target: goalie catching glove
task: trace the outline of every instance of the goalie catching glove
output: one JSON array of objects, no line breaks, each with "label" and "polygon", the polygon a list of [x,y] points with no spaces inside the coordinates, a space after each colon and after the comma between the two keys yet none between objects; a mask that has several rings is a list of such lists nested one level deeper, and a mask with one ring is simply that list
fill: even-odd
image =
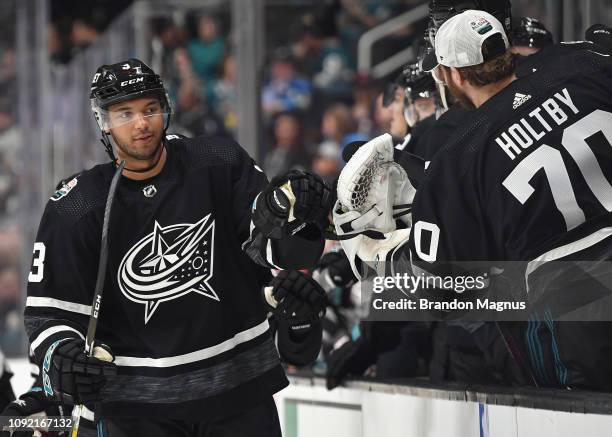
[{"label": "goalie catching glove", "polygon": [[309,224],[315,225],[321,232],[327,225],[332,201],[331,191],[328,185],[318,175],[308,172],[293,170],[285,175],[273,178],[269,185],[256,198],[252,215],[253,223],[267,238],[280,239],[285,235],[294,235]]},{"label": "goalie catching glove", "polygon": [[300,366],[309,364],[315,360],[321,348],[322,332],[321,320],[325,313],[327,302],[325,292],[321,286],[310,277],[296,270],[282,270],[272,281],[271,285],[264,288],[264,301],[274,316],[278,325],[278,347],[281,357],[289,363]]},{"label": "goalie catching glove", "polygon": [[360,146],[352,155],[339,176],[337,191],[338,199],[333,209],[333,218],[335,230],[355,275],[360,279],[361,273],[357,260],[368,262],[374,260],[385,261],[393,251],[408,241],[411,224],[411,206],[416,192],[415,183],[409,178],[409,174],[415,174],[421,179],[425,163],[416,156],[395,149],[391,135],[384,134]]},{"label": "goalie catching glove", "polygon": [[85,341],[81,339],[63,339],[55,342],[49,347],[45,355],[42,366],[42,375],[45,394],[49,397],[67,405],[86,404],[102,400],[99,393],[106,381],[106,377],[117,375],[116,365],[111,362],[115,359],[106,345],[94,346],[94,356],[90,356],[85,353]]}]

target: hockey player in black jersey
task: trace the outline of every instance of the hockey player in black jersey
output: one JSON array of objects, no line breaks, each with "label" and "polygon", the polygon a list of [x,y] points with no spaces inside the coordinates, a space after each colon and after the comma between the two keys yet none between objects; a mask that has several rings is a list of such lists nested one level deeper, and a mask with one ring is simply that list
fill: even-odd
[{"label": "hockey player in black jersey", "polygon": [[[415,197],[412,211],[413,227],[410,244],[414,270],[436,275],[455,273],[447,261],[521,261],[526,263],[525,279],[528,284],[552,266],[551,261],[580,260],[607,261],[610,253],[610,210],[612,160],[608,151],[612,138],[612,78],[610,57],[591,43],[559,45],[538,70],[519,79],[514,75],[514,62],[503,27],[493,16],[481,11],[466,11],[450,19],[440,27],[435,38],[435,54],[428,59],[455,97],[464,105],[476,109],[444,145],[428,169]],[[544,386],[612,390],[609,368],[612,363],[609,323],[581,322],[557,322],[551,313],[535,315],[534,323],[513,325],[515,344],[523,344],[531,362],[530,373],[536,384]],[[567,270],[559,283],[552,280],[542,289],[530,290],[530,298],[547,298],[553,307],[563,298],[586,299],[601,288],[599,281],[587,281],[588,277],[604,278],[610,273],[606,263],[596,262],[588,276],[575,269]]]},{"label": "hockey player in black jersey", "polygon": [[[320,343],[321,291],[296,272],[273,283],[272,294],[280,304],[270,306],[270,294],[264,302],[260,289],[271,280],[270,268],[296,269],[315,265],[324,244],[321,231],[327,218],[329,190],[318,176],[296,171],[269,184],[263,172],[240,146],[233,141],[211,137],[190,139],[167,134],[171,110],[161,79],[143,62],[134,59],[98,68],[91,85],[91,105],[102,133],[103,143],[112,161],[87,170],[64,183],[51,197],[45,209],[34,246],[25,313],[25,322],[31,349],[43,370],[44,390],[48,396],[68,404],[83,404],[94,409],[99,429],[106,436],[204,436],[281,435],[272,394],[288,385],[278,357],[300,364],[315,359]],[[95,343],[104,350],[105,361],[84,354],[84,337],[90,316],[99,256],[104,209],[111,179],[119,159],[126,163],[118,185],[109,224],[108,262],[103,300],[93,303],[99,317]],[[279,350],[275,347],[266,318],[268,309],[279,312]]]}]

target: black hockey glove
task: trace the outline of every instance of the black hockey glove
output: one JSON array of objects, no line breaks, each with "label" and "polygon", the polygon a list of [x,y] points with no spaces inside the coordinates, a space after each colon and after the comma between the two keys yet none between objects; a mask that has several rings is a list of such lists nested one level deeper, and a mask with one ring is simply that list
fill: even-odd
[{"label": "black hockey glove", "polygon": [[377,356],[375,349],[369,340],[365,339],[363,336],[354,341],[349,340],[337,349],[333,350],[329,355],[327,363],[326,385],[329,391],[341,384],[344,379],[349,375],[355,375],[362,376],[368,367],[376,362]]},{"label": "black hockey glove", "polygon": [[337,252],[333,251],[327,253],[322,256],[315,268],[322,271],[326,269],[332,282],[338,287],[344,287],[342,288],[350,287],[357,280],[353,272],[349,261],[343,251],[339,251]]},{"label": "black hockey glove", "polygon": [[595,24],[585,31],[585,39],[594,43],[605,49],[608,53],[612,53],[612,28],[605,26],[601,24]]},{"label": "black hockey glove", "polygon": [[90,357],[84,353],[85,343],[83,339],[65,339],[57,341],[50,346],[45,355],[42,366],[42,371],[44,390],[47,396],[68,405],[92,403],[101,400],[99,393],[106,381],[106,376],[116,376],[116,365],[112,363],[114,359],[108,347],[104,345],[94,347],[95,355],[101,358]]},{"label": "black hockey glove", "polygon": [[322,231],[328,224],[328,215],[332,207],[332,197],[330,188],[321,177],[313,173],[293,170],[285,175],[275,177],[266,188],[258,196],[255,203],[252,218],[255,225],[267,238],[280,239],[285,235],[293,235],[298,232],[307,224],[313,224]]},{"label": "black hockey glove", "polygon": [[325,292],[318,283],[308,276],[296,270],[282,270],[273,280],[270,287],[264,287],[264,300],[277,321],[278,327],[278,346],[281,357],[289,363],[300,366],[306,365],[315,360],[321,348],[322,332],[321,318],[324,316],[327,302]]},{"label": "black hockey glove", "polygon": [[[41,387],[34,387],[28,392],[24,394],[14,401],[9,404],[0,415],[7,417],[21,417],[26,418],[35,415],[58,416],[62,415],[58,404],[47,399]],[[19,431],[4,431],[0,432],[0,437],[32,437],[34,434],[34,429]],[[68,434],[68,432],[58,433],[52,434],[58,436],[63,436]],[[39,430],[39,435],[52,435]]]}]

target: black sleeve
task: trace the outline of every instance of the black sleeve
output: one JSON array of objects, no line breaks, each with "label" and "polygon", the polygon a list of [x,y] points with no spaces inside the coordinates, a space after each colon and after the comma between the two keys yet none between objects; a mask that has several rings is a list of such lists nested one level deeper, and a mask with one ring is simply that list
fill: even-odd
[{"label": "black sleeve", "polygon": [[307,268],[315,265],[323,250],[324,240],[320,232],[309,225],[295,235],[286,237],[280,240],[271,240],[263,236],[253,224],[251,218],[252,212],[257,196],[266,188],[268,181],[262,170],[244,150],[240,147],[240,155],[234,168],[233,183],[233,213],[235,224],[243,249],[253,261],[260,265],[271,268],[284,269]]},{"label": "black sleeve", "polygon": [[492,259],[485,234],[486,228],[478,196],[478,190],[474,177],[474,172],[470,169],[460,173],[454,159],[443,157],[433,162],[426,174],[426,178],[417,191],[413,205],[413,226],[409,243],[414,274],[423,273],[429,275],[453,275],[465,272],[470,266],[466,264],[459,266],[456,261],[480,262]]},{"label": "black sleeve", "polygon": [[71,223],[59,214],[50,201],[42,217],[33,251],[31,270],[28,277],[27,296],[25,311],[25,325],[30,344],[30,352],[34,355],[36,363],[40,365],[45,352],[54,341],[65,338],[84,338],[90,314],[98,262],[101,230],[93,224],[88,228],[86,224],[90,216],[86,215],[75,223]]}]

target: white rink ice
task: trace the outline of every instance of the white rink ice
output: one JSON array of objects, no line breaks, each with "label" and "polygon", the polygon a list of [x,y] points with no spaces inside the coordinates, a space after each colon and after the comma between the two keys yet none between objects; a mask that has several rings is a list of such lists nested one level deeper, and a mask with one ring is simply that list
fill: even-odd
[{"label": "white rink ice", "polygon": [[15,395],[18,397],[29,389],[33,382],[33,379],[30,375],[30,364],[28,358],[21,358],[17,359],[7,359],[7,361],[9,368],[14,374],[11,381]]}]

